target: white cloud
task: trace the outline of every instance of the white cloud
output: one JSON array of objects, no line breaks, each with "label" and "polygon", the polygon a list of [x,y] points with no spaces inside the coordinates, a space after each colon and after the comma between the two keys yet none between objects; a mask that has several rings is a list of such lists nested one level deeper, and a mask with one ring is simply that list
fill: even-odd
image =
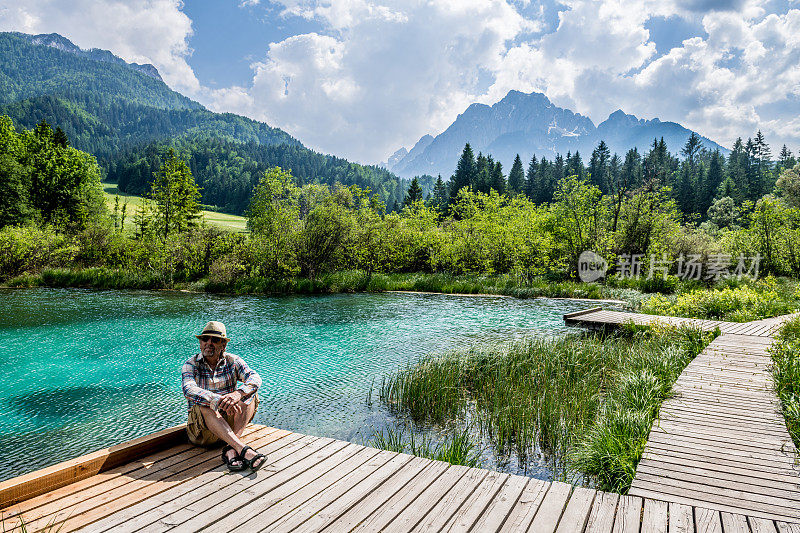
[{"label": "white cloud", "polygon": [[[769,0],[568,0],[535,6],[524,0],[274,0],[283,9],[283,16],[313,19],[322,29],[271,43],[253,64],[253,79],[250,85],[215,89],[201,86],[187,62],[192,26],[179,0],[74,0],[68,4],[54,0],[30,0],[24,3],[0,0],[0,29],[39,33],[59,32],[83,47],[107,48],[129,61],[154,63],[169,85],[217,110],[238,112],[285,129],[311,148],[365,162],[377,162],[403,144],[408,147],[425,133],[440,133],[472,102],[495,103],[511,89],[544,92],[556,103],[600,121],[618,107],[641,117],[676,121],[726,145],[761,128],[773,144],[800,144],[800,129],[795,112],[800,102],[800,9],[772,13]],[[647,26],[652,17],[701,19],[705,33],[689,38],[660,56]],[[542,16],[558,8],[557,26],[542,36]],[[259,0],[236,0],[239,6],[260,10]]]},{"label": "white cloud", "polygon": [[179,0],[75,0],[68,2],[57,0],[27,0],[23,2],[12,0],[0,0],[0,31],[18,31],[28,33],[58,33],[68,38],[82,48],[97,48],[108,49],[129,62],[153,63],[169,85],[179,91],[195,96],[201,89],[200,84],[186,60],[190,52],[188,40],[192,33],[191,21],[182,11],[183,3]]}]

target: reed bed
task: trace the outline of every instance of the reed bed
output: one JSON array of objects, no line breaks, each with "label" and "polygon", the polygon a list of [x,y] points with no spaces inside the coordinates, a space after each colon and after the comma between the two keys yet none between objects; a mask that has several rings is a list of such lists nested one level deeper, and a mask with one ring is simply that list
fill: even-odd
[{"label": "reed bed", "polygon": [[444,434],[441,438],[434,438],[430,432],[424,432],[412,427],[396,426],[396,427],[374,432],[366,445],[385,450],[409,454],[434,460],[443,461],[455,465],[462,465],[470,467],[480,466],[480,459],[469,433],[469,429],[465,428]]},{"label": "reed bed", "polygon": [[714,334],[686,328],[650,328],[632,327],[612,336],[573,334],[558,338],[535,338],[507,345],[428,356],[386,377],[380,387],[380,399],[395,415],[408,417],[413,423],[446,426],[470,421],[491,445],[500,464],[513,453],[522,464],[539,452],[545,452],[555,477],[565,479],[580,478],[599,488],[624,493],[628,490],[653,421],[681,371],[713,338]]},{"label": "reed bed", "polygon": [[796,447],[800,448],[800,318],[795,318],[783,324],[778,341],[770,348],[773,365],[773,375],[776,391],[781,401],[782,409],[790,435],[794,442]]}]

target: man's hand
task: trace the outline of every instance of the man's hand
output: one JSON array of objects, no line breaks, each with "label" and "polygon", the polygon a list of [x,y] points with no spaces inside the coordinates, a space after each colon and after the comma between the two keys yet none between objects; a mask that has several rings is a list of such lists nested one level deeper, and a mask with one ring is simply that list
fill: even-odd
[{"label": "man's hand", "polygon": [[244,395],[239,391],[238,390],[223,396],[218,405],[218,410],[231,415],[239,414],[242,410],[241,401]]}]

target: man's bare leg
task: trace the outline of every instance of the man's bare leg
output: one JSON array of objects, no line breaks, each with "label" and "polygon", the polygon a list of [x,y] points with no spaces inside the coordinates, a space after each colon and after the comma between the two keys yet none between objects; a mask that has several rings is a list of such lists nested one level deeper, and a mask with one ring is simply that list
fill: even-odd
[{"label": "man's bare leg", "polygon": [[[255,409],[255,401],[248,404],[241,403],[242,408],[240,412],[234,415],[234,426],[232,429],[226,419],[217,412],[205,406],[200,406],[200,410],[202,414],[207,427],[213,434],[228,444],[239,454],[246,444],[240,438]],[[256,452],[248,451],[248,459],[255,457]]]}]

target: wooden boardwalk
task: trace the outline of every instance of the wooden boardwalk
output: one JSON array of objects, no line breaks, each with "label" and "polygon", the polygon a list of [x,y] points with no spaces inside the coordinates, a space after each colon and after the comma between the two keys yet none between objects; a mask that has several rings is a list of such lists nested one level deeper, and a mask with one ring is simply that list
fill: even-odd
[{"label": "wooden boardwalk", "polygon": [[651,315],[604,310],[600,308],[593,308],[588,310],[580,311],[564,315],[565,324],[573,326],[582,326],[592,329],[615,328],[625,323],[631,323],[639,325],[647,325],[662,324],[676,326],[686,325],[706,331],[712,331],[718,327],[723,334],[731,334],[764,337],[772,337],[784,322],[793,315],[789,315],[745,323],[739,323],[655,315]]},{"label": "wooden boardwalk", "polygon": [[[0,483],[0,496],[7,499],[15,494],[23,501],[2,508],[5,531],[10,532],[24,520],[27,530],[102,531],[250,531],[342,532],[347,531],[457,531],[461,532],[528,531],[539,533],[562,533],[739,532],[800,533],[800,524],[633,496],[624,496],[523,477],[458,466],[370,448],[331,439],[302,435],[255,424],[248,429],[247,442],[269,455],[268,462],[257,474],[228,473],[221,464],[218,450],[207,451],[180,443],[75,481],[24,500],[23,495],[42,491],[42,472]],[[79,459],[62,469],[79,471]],[[51,478],[58,473],[58,466],[47,469]]]},{"label": "wooden boardwalk", "polygon": [[767,349],[773,341],[771,337],[791,315],[747,323],[732,323],[594,310],[564,316],[568,324],[607,328],[631,321],[638,324],[667,323],[674,325],[687,325],[707,330],[720,329],[723,333],[687,366],[673,386],[674,397],[665,401],[654,424],[629,494],[724,511],[729,511],[755,516],[800,522],[800,470],[797,463],[797,451],[788,433],[778,400],[774,392]]}]

